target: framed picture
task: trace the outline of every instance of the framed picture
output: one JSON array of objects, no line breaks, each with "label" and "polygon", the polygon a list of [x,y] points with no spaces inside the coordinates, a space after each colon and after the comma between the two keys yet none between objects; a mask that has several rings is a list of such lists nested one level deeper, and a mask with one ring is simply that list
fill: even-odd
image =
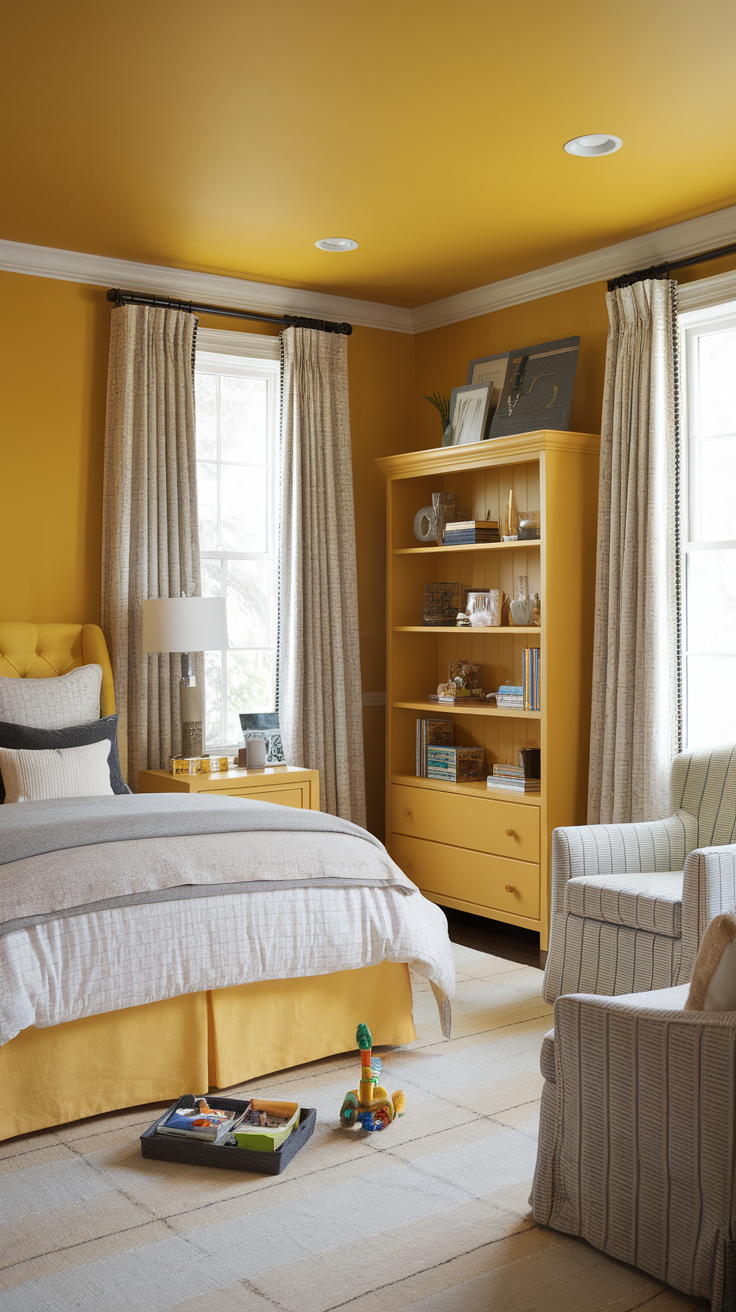
[{"label": "framed picture", "polygon": [[576,370],[580,338],[576,336],[523,348],[510,352],[501,397],[492,419],[489,436],[493,438],[547,429],[567,431],[569,424],[569,417]]},{"label": "framed picture", "polygon": [[488,383],[492,388],[489,409],[489,421],[494,414],[500,399],[506,374],[508,359],[508,352],[470,360],[466,383],[471,384]]},{"label": "framed picture", "polygon": [[489,383],[477,384],[453,387],[451,397],[450,420],[452,428],[452,445],[462,445],[480,442],[484,439],[488,423],[491,392],[491,387]]}]

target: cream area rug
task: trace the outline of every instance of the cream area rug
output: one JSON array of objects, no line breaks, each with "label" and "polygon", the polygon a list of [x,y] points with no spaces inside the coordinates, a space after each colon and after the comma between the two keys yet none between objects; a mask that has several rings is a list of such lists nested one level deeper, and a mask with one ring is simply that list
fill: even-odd
[{"label": "cream area rug", "polygon": [[315,1136],[280,1177],[267,1177],[142,1160],[137,1136],[156,1117],[158,1108],[114,1114],[0,1145],[0,1312],[321,1312],[347,1308],[354,1312],[613,1312],[666,1312],[702,1306],[579,1242],[535,1226],[527,1202],[535,1160],[542,1037],[551,1025],[551,1009],[540,1000],[540,971],[456,946],[458,982],[452,1041],[443,1041],[429,987],[415,980],[416,1044],[382,1053],[388,1091],[403,1088],[408,1103],[405,1116],[377,1135],[338,1129],[343,1094],[356,1083],[357,1051],[242,1086],[318,1108]]}]

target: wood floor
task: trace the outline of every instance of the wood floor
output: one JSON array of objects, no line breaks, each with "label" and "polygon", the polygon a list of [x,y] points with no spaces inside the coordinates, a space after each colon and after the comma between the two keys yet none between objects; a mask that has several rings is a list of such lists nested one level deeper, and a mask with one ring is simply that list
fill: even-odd
[{"label": "wood floor", "polygon": [[529,930],[450,908],[442,907],[448,921],[449,936],[452,942],[517,963],[544,969],[547,953],[539,950],[539,934]]}]

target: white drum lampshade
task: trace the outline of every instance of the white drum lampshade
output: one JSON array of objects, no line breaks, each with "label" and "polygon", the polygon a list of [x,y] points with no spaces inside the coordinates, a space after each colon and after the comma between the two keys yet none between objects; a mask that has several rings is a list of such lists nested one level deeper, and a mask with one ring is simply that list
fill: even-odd
[{"label": "white drum lampshade", "polygon": [[145,653],[182,653],[181,700],[182,751],[185,756],[196,756],[202,753],[202,729],[203,713],[202,690],[197,686],[190,654],[199,651],[224,651],[229,647],[225,598],[181,598],[147,599],[143,602],[142,645]]}]

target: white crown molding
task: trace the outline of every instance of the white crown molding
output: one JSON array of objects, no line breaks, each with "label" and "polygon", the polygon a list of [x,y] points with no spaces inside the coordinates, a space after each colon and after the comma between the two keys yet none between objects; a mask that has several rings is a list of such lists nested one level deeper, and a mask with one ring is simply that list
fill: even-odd
[{"label": "white crown molding", "polygon": [[411,311],[405,308],[208,273],[151,265],[58,249],[0,240],[0,270],[92,285],[155,293],[227,307],[277,314],[287,313],[348,322],[354,325],[408,333],[413,333]]},{"label": "white crown molding", "polygon": [[420,306],[411,310],[414,332],[419,333],[598,281],[730,243],[736,240],[736,206],[684,222],[562,262]]},{"label": "white crown molding", "polygon": [[736,269],[723,274],[700,280],[678,287],[677,295],[679,316],[681,321],[684,315],[689,315],[702,310],[710,310],[715,306],[736,301]]},{"label": "white crown molding", "polygon": [[[736,205],[546,267],[410,309],[201,272],[149,265],[39,246],[0,240],[0,270],[102,286],[158,293],[213,304],[277,314],[290,313],[349,322],[354,325],[406,333],[423,332],[615,276],[724,245],[736,240]],[[681,305],[687,289],[680,289]],[[701,280],[714,285],[718,278]]]}]

